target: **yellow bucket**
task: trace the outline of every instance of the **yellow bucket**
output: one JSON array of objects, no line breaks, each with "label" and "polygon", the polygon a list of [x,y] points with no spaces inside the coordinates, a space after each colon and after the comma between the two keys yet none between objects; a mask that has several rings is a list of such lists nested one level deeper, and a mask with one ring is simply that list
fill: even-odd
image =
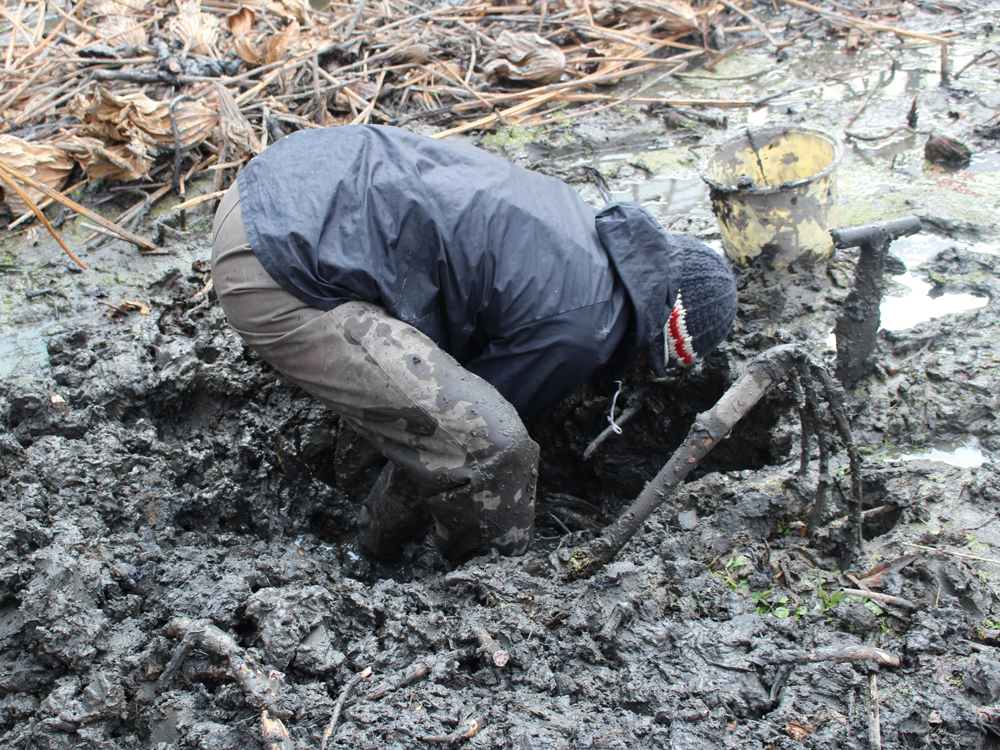
[{"label": "yellow bucket", "polygon": [[775,269],[785,268],[793,263],[810,264],[827,259],[835,249],[829,230],[835,226],[835,170],[843,155],[843,145],[829,134],[813,129],[775,127],[746,132],[719,145],[700,165],[700,175],[709,186],[712,206],[720,227],[725,252],[734,263],[745,267],[758,262]]}]

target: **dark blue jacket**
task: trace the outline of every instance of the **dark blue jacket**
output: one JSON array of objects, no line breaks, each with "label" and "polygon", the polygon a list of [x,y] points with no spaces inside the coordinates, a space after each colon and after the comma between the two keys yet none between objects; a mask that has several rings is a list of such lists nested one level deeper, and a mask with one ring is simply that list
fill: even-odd
[{"label": "dark blue jacket", "polygon": [[269,274],[286,290],[311,305],[327,311],[348,300],[369,300],[419,329],[471,371],[493,384],[527,420],[559,402],[605,364],[625,365],[647,352],[653,365],[663,362],[662,329],[675,299],[681,272],[680,249],[645,210],[633,203],[612,204],[598,214],[568,186],[467,145],[431,139],[387,126],[353,126],[297,132],[278,141],[249,163],[238,177],[242,212],[251,247]]}]

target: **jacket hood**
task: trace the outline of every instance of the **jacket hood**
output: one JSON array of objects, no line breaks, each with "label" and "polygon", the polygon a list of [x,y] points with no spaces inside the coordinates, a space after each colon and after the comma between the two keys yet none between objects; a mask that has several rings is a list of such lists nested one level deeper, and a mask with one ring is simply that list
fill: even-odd
[{"label": "jacket hood", "polygon": [[650,365],[658,377],[666,373],[663,331],[677,296],[683,269],[681,250],[648,211],[634,201],[607,205],[596,217],[596,227],[600,240],[625,288],[633,308],[633,329],[628,333],[615,357],[617,364],[629,364],[642,354],[646,354]]}]

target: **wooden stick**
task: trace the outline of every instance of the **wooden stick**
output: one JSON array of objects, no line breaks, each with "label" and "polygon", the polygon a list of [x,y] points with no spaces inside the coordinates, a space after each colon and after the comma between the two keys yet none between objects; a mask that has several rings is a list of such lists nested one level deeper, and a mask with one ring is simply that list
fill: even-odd
[{"label": "wooden stick", "polygon": [[[44,50],[54,41],[59,37],[60,33],[67,23],[65,17],[57,24],[46,39],[32,51],[28,53],[19,60],[17,68],[21,68],[32,58]],[[79,0],[69,12],[69,16],[74,16],[79,9],[88,1],[86,0]]]},{"label": "wooden stick", "polygon": [[220,190],[201,195],[169,208],[170,212],[174,212],[188,209],[203,203],[220,197],[224,195],[226,191]]},{"label": "wooden stick", "polygon": [[877,674],[873,672],[869,676],[869,705],[868,732],[869,744],[872,750],[881,750],[880,709],[877,685]]},{"label": "wooden stick", "polygon": [[802,0],[780,0],[786,3],[818,14],[828,19],[855,26],[893,33],[902,36],[941,44],[949,41],[944,37],[925,34],[911,31],[897,27],[859,19],[843,14],[825,10]]},{"label": "wooden stick", "polygon": [[756,28],[762,33],[771,44],[780,50],[784,47],[789,43],[782,44],[775,39],[765,25],[748,12],[732,3],[727,0],[720,0],[722,5],[745,18]]},{"label": "wooden stick", "polygon": [[444,131],[432,134],[430,138],[442,139],[474,129],[493,124],[504,118],[530,110],[556,97],[559,92],[554,92],[542,95],[497,113],[492,114],[474,121],[468,122]]},{"label": "wooden stick", "polygon": [[238,645],[232,637],[207,620],[192,620],[182,617],[170,621],[165,628],[168,637],[181,640],[173,656],[163,671],[157,683],[157,689],[161,691],[166,688],[190,651],[194,646],[223,662],[227,671],[243,690],[247,702],[262,712],[262,730],[265,750],[292,750],[293,746],[281,719],[290,717],[292,713],[287,704],[279,675],[267,670],[246,651]]},{"label": "wooden stick", "polygon": [[899,657],[887,651],[875,647],[859,645],[848,645],[819,648],[811,651],[800,650],[796,649],[778,653],[771,663],[778,664],[793,663],[797,664],[814,663],[825,661],[841,662],[854,661],[873,661],[882,666],[897,667],[901,664]]},{"label": "wooden stick", "polygon": [[732,429],[764,395],[767,390],[774,382],[783,377],[802,359],[803,354],[795,345],[783,345],[771,348],[751,362],[745,371],[713,407],[696,418],[685,439],[654,479],[647,484],[634,503],[623,512],[617,521],[604,529],[599,538],[575,550],[565,573],[572,577],[584,577],[592,575],[615,557],[655,511],[698,464]]},{"label": "wooden stick", "polygon": [[603,105],[582,111],[576,111],[553,118],[540,118],[540,124],[547,124],[569,118],[592,114],[626,103],[632,100],[640,93],[662,81],[664,79],[672,75],[687,65],[687,61],[682,61],[670,70],[654,79],[628,95],[621,97]]},{"label": "wooden stick", "polygon": [[83,270],[87,270],[87,266],[71,251],[61,236],[51,224],[38,206],[24,190],[4,171],[0,169],[0,179],[11,187],[28,206],[67,254],[72,260],[80,266]]},{"label": "wooden stick", "polygon": [[905,542],[902,542],[903,545],[934,552],[950,555],[957,557],[1000,565],[1000,560],[961,553],[946,549],[927,546]]},{"label": "wooden stick", "polygon": [[[14,229],[21,224],[29,220],[35,214],[29,210],[24,213],[8,225],[7,230],[9,231]],[[87,180],[82,180],[62,190],[66,193],[71,193],[85,184]],[[47,197],[38,203],[38,207],[43,210],[53,203],[53,199]]]},{"label": "wooden stick", "polygon": [[349,695],[361,680],[365,679],[372,674],[372,668],[369,666],[362,671],[352,676],[342,690],[335,705],[332,717],[323,735],[321,745],[321,750],[326,750],[330,739],[332,738],[337,727],[344,704]]},{"label": "wooden stick", "polygon": [[919,605],[902,598],[876,592],[860,589],[843,588],[844,593],[857,596],[887,605],[914,610],[918,609]]},{"label": "wooden stick", "polygon": [[351,125],[362,124],[367,124],[382,88],[386,74],[386,70],[381,70],[376,85],[376,90],[364,110],[350,123]]},{"label": "wooden stick", "polygon": [[47,62],[40,66],[33,74],[7,94],[0,100],[0,111],[4,111],[11,103],[15,101],[22,91],[33,84],[41,76],[52,70],[59,63]]},{"label": "wooden stick", "polygon": [[13,58],[13,53],[17,43],[17,33],[20,31],[29,47],[32,47],[31,36],[26,28],[24,28],[20,22],[26,0],[21,0],[18,10],[18,19],[9,13],[4,6],[0,5],[0,15],[2,15],[10,21],[12,25],[11,34],[6,55],[5,67],[10,68]]},{"label": "wooden stick", "polygon": [[0,171],[5,172],[9,176],[21,181],[36,189],[41,191],[57,202],[72,210],[97,222],[118,235],[118,237],[148,250],[157,250],[158,246],[124,229],[66,197],[59,192],[27,176],[0,160]]}]

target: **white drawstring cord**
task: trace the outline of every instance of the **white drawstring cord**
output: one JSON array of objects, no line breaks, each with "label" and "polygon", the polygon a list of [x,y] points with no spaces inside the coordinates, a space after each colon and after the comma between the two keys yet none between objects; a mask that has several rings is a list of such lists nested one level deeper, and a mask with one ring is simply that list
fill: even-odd
[{"label": "white drawstring cord", "polygon": [[610,414],[607,418],[614,432],[619,435],[623,433],[622,427],[617,424],[614,419],[615,415],[616,404],[618,396],[622,393],[623,385],[622,381],[616,381],[618,388],[613,398]]}]

